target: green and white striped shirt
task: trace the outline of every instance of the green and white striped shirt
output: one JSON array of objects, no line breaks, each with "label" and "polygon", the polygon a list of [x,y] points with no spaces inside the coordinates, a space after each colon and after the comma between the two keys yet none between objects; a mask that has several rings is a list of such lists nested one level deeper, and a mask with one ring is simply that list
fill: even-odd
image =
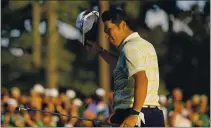
[{"label": "green and white striped shirt", "polygon": [[120,109],[131,108],[133,104],[134,100],[134,91],[135,81],[133,77],[132,76],[136,73],[143,70],[147,73],[146,74],[148,81],[147,95],[145,100],[144,105],[148,105],[159,106],[158,100],[159,100],[158,92],[159,84],[159,75],[158,62],[156,52],[152,44],[141,38],[137,32],[134,32],[126,38],[120,46],[120,55],[118,59],[116,67],[113,72],[114,80],[114,109]]}]

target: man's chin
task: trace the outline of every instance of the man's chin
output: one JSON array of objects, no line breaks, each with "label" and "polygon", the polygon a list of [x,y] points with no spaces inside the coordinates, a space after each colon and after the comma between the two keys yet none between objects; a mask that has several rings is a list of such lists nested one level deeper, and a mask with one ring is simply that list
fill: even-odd
[{"label": "man's chin", "polygon": [[118,48],[118,45],[114,44],[116,43],[110,42],[114,47]]}]

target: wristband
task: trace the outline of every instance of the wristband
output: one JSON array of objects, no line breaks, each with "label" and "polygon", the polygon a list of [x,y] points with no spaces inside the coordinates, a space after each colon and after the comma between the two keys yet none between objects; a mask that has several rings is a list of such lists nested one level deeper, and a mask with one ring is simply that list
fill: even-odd
[{"label": "wristband", "polygon": [[97,53],[102,54],[104,52],[104,48],[103,48]]},{"label": "wristband", "polygon": [[139,115],[140,111],[139,113],[138,111],[133,109],[132,107],[129,112],[131,116],[132,115]]}]

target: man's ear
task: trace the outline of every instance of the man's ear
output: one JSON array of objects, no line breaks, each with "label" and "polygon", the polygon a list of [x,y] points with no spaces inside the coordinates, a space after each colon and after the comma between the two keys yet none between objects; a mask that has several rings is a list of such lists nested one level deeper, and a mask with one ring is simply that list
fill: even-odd
[{"label": "man's ear", "polygon": [[127,25],[125,21],[121,21],[120,23],[120,27],[121,29],[125,29],[127,26]]}]

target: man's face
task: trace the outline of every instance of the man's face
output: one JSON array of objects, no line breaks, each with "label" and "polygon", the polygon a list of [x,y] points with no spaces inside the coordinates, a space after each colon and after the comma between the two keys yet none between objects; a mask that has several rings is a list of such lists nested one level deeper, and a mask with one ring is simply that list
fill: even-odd
[{"label": "man's face", "polygon": [[121,34],[123,32],[120,26],[121,24],[118,26],[110,21],[105,21],[104,24],[104,31],[106,35],[106,37],[114,46],[118,47],[122,41],[123,40]]},{"label": "man's face", "polygon": [[180,90],[176,89],[173,91],[174,100],[178,101],[182,100],[183,96],[182,92]]}]

